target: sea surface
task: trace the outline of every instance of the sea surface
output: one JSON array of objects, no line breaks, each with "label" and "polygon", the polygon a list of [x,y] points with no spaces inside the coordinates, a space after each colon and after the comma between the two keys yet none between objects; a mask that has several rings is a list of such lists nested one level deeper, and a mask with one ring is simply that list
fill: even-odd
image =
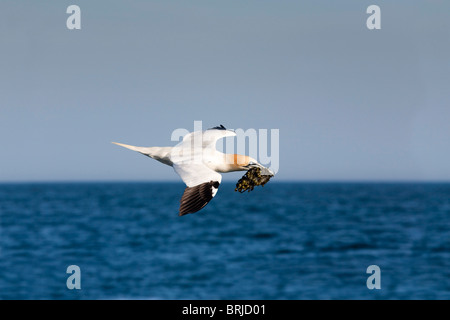
[{"label": "sea surface", "polygon": [[[286,183],[272,182],[249,193],[235,193],[233,183],[222,183],[216,197],[199,213],[178,217],[177,212],[184,185],[180,183],[68,183],[0,184],[0,299],[450,299],[450,184],[412,183]],[[67,268],[71,265],[79,266],[81,289],[68,290],[66,283],[68,277]],[[366,271],[371,264],[380,267],[380,289],[367,289],[367,279],[372,275]]]}]

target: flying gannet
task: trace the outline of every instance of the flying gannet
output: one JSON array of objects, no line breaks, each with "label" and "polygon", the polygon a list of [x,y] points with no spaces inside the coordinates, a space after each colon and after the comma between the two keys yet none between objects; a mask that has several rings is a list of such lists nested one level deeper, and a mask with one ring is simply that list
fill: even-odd
[{"label": "flying gannet", "polygon": [[202,131],[191,132],[184,136],[182,141],[174,147],[139,147],[113,142],[115,144],[138,152],[165,164],[173,167],[174,171],[178,174],[187,186],[181,198],[179,210],[179,216],[191,213],[195,213],[207,205],[216,194],[222,179],[221,173],[237,171],[247,171],[253,168],[260,168],[267,174],[273,176],[274,174],[271,170],[264,167],[251,157],[243,155],[233,154],[226,154],[216,150],[216,143],[219,139],[231,136],[236,136],[235,132],[227,129],[222,125]]}]

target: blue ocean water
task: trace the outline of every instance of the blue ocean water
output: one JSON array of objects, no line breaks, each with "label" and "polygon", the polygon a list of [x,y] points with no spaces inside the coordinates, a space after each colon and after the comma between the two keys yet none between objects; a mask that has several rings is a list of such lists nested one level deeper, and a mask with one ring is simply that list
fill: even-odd
[{"label": "blue ocean water", "polygon": [[[234,193],[234,183],[223,183],[215,199],[200,212],[178,218],[177,211],[184,185],[180,183],[78,183],[0,184],[0,299],[450,299],[450,184],[310,183],[283,183],[270,181],[264,188],[258,187],[251,193]],[[68,265],[78,265],[81,270],[81,290],[69,290],[66,285]],[[366,271],[369,265],[378,265],[381,271],[381,289],[369,290],[365,284],[369,275]]]}]

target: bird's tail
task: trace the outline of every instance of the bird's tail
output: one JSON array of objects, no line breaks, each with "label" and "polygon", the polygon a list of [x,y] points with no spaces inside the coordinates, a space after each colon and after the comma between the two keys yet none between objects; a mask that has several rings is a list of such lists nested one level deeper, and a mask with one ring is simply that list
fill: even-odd
[{"label": "bird's tail", "polygon": [[153,152],[152,147],[139,147],[125,144],[114,142],[111,143],[127,148],[131,150],[136,151],[148,156],[151,156]]},{"label": "bird's tail", "polygon": [[120,143],[114,142],[112,142],[112,143],[140,153],[147,156],[157,160],[163,163],[168,165],[172,165],[172,161],[170,159],[170,153],[172,149],[172,147],[139,147]]}]

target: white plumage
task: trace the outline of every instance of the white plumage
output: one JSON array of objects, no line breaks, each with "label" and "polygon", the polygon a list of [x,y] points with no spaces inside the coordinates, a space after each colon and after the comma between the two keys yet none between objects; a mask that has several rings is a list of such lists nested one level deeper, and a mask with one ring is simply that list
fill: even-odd
[{"label": "white plumage", "polygon": [[253,167],[258,167],[266,169],[254,159],[248,156],[232,154],[225,154],[216,150],[216,143],[219,139],[230,136],[236,136],[235,132],[225,129],[223,125],[203,131],[198,131],[187,134],[180,143],[173,147],[139,147],[113,142],[118,145],[141,153],[172,167],[181,178],[187,186],[181,200],[179,215],[182,215],[196,212],[204,207],[216,194],[222,179],[221,173],[236,171],[246,171]]}]

